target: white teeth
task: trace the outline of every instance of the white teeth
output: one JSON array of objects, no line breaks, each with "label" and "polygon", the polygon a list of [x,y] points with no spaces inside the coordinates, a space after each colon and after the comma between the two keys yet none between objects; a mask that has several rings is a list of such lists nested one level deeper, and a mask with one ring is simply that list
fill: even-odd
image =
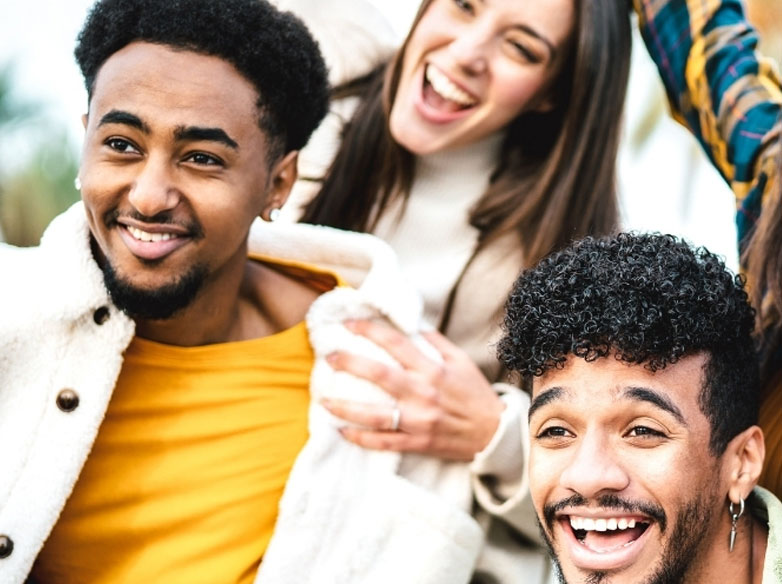
[{"label": "white teeth", "polygon": [[435,92],[443,98],[454,102],[463,106],[470,106],[475,104],[476,100],[451,82],[445,74],[432,65],[427,65],[425,73],[426,79],[431,85]]},{"label": "white teeth", "polygon": [[135,239],[144,242],[153,242],[166,241],[177,237],[177,235],[170,233],[150,233],[131,226],[126,226],[128,230]]},{"label": "white teeth", "polygon": [[636,527],[636,519],[616,518],[602,518],[594,519],[583,517],[570,516],[570,522],[571,526],[574,530],[595,531],[602,532],[609,531],[622,530]]}]

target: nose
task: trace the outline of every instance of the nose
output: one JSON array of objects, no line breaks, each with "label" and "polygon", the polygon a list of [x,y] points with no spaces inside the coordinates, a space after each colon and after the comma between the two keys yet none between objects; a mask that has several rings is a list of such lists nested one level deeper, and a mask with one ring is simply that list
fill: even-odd
[{"label": "nose", "polygon": [[588,499],[607,492],[616,492],[625,489],[629,482],[629,477],[618,458],[617,454],[605,440],[595,436],[585,436],[575,449],[567,466],[560,476],[560,485]]},{"label": "nose", "polygon": [[138,213],[147,217],[153,217],[163,212],[171,210],[176,207],[180,200],[180,192],[175,183],[172,171],[166,161],[150,157],[140,168],[131,185],[129,195],[129,202]]},{"label": "nose", "polygon": [[456,64],[469,74],[476,75],[484,73],[488,68],[492,36],[484,27],[477,23],[469,28],[461,29],[448,47],[451,56]]}]

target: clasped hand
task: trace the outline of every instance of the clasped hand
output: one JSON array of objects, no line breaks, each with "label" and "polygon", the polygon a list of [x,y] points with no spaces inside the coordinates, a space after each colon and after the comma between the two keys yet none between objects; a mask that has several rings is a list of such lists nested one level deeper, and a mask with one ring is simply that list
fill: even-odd
[{"label": "clasped hand", "polygon": [[374,383],[396,400],[397,407],[325,398],[320,402],[335,416],[353,424],[339,429],[346,439],[365,448],[420,453],[453,460],[469,460],[486,447],[497,429],[504,404],[482,373],[466,353],[437,332],[423,333],[424,338],[442,355],[442,362],[436,362],[422,353],[407,336],[387,325],[367,320],[346,321],[345,326],[351,331],[367,338],[388,352],[402,367],[392,367],[365,357],[340,351],[327,355],[327,362],[336,370],[346,372]]}]

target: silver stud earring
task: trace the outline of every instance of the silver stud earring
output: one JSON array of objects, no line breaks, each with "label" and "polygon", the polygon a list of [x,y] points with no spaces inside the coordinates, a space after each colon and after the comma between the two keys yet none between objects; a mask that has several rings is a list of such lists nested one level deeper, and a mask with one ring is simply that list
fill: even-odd
[{"label": "silver stud earring", "polygon": [[737,523],[739,518],[743,515],[745,507],[744,500],[740,498],[738,513],[734,509],[734,504],[731,500],[729,504],[729,512],[731,516],[731,529],[729,539],[729,551],[733,552],[737,531]]},{"label": "silver stud earring", "polygon": [[76,190],[81,191],[81,188],[82,186],[80,178],[77,176],[74,180],[74,186]]},{"label": "silver stud earring", "polygon": [[269,213],[269,221],[274,222],[278,220],[281,212],[279,208],[273,208]]}]

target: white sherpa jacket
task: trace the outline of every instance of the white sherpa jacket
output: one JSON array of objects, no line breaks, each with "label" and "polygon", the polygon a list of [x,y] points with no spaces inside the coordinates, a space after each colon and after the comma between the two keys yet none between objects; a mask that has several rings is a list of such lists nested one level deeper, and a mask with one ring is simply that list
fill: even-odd
[{"label": "white sherpa jacket", "polygon": [[[281,504],[277,525],[256,581],[265,584],[468,583],[483,546],[484,533],[470,513],[473,505],[470,468],[464,463],[446,463],[430,458],[364,450],[342,439],[331,416],[317,402],[323,394],[373,401],[389,400],[381,390],[346,374],[333,372],[323,357],[338,347],[392,362],[380,349],[340,325],[348,317],[384,318],[414,337],[419,324],[420,302],[399,279],[392,251],[376,238],[319,227],[255,223],[250,236],[250,251],[275,257],[306,262],[337,271],[354,286],[325,293],[316,300],[306,317],[317,359],[311,380],[310,438],[294,464]],[[14,550],[0,561],[0,583],[23,583],[76,481],[98,431],[122,364],[122,354],[134,335],[134,323],[111,304],[99,269],[92,258],[83,205],[77,204],[50,224],[38,248],[21,249],[0,245],[0,265],[5,276],[0,295],[0,445],[0,534]],[[500,429],[488,450],[501,449],[504,441],[525,435],[526,396],[520,393],[503,396],[507,405]],[[520,581],[538,581],[549,566],[534,553],[535,564],[524,564],[537,573],[519,574]],[[67,389],[78,396],[78,406],[69,412],[62,394]]]}]

